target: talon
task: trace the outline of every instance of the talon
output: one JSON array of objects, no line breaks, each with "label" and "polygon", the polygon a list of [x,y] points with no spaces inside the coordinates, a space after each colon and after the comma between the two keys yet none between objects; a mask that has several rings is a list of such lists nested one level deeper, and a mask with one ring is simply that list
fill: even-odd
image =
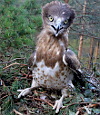
[{"label": "talon", "polygon": [[30,90],[30,88],[27,88],[23,90],[20,89],[16,91],[21,92],[18,96],[19,99],[21,96],[24,96],[28,94],[29,94]]},{"label": "talon", "polygon": [[22,89],[18,89],[17,92],[22,92],[23,90]]},{"label": "talon", "polygon": [[62,102],[62,100],[56,100],[55,105],[54,104],[53,109],[56,109],[56,113],[58,113],[61,107],[62,108],[63,107]]},{"label": "talon", "polygon": [[56,109],[58,101],[59,100],[56,100],[55,105],[54,104],[53,109]]}]

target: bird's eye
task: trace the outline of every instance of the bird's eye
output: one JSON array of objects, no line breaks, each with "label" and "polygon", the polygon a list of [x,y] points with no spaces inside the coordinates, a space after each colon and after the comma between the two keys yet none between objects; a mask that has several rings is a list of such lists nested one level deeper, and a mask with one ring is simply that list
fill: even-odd
[{"label": "bird's eye", "polygon": [[48,18],[50,22],[53,22],[54,18],[50,16]]},{"label": "bird's eye", "polygon": [[66,20],[65,19],[64,24],[67,24],[68,22],[68,20]]}]

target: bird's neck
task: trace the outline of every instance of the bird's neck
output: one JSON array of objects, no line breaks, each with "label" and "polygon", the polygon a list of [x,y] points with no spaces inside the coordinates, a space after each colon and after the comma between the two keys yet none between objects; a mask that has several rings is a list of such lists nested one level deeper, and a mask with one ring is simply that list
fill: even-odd
[{"label": "bird's neck", "polygon": [[43,30],[38,37],[37,46],[36,45],[37,60],[39,63],[42,59],[43,61],[44,59],[46,66],[49,66],[53,68],[55,66],[56,62],[59,62],[60,63],[62,59],[62,56],[68,45],[68,37],[67,33],[66,35],[56,37],[51,34],[46,32],[46,31]]},{"label": "bird's neck", "polygon": [[57,37],[53,35],[53,34],[49,32],[44,29],[43,29],[39,35],[38,37],[37,44],[37,48],[39,44],[40,45],[39,43],[42,43],[42,41],[44,46],[46,42],[46,46],[52,44],[50,43],[54,44],[58,44],[62,47],[63,44],[66,49],[68,46],[68,34],[69,30],[62,35],[57,36]]}]

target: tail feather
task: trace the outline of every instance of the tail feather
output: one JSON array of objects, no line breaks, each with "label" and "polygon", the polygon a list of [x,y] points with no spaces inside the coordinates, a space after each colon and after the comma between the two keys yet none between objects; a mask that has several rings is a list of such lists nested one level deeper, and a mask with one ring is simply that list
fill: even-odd
[{"label": "tail feather", "polygon": [[82,89],[82,87],[85,87],[86,81],[84,76],[86,75],[81,71],[79,70],[75,70],[74,75],[73,84],[76,85],[80,85]]}]

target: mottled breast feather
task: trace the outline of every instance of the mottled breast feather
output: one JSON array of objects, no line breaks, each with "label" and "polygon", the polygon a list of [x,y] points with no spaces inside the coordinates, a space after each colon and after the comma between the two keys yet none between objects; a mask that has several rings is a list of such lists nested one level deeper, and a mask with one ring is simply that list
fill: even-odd
[{"label": "mottled breast feather", "polygon": [[39,61],[43,60],[45,61],[45,65],[49,67],[53,67],[52,68],[55,66],[56,62],[59,62],[61,66],[62,63],[63,65],[62,58],[63,54],[65,49],[66,49],[68,44],[67,44],[68,42],[67,35],[62,37],[63,36],[60,36],[56,38],[54,37],[56,36],[51,35],[44,30],[43,30],[39,36],[39,38],[37,42],[36,53],[37,51],[36,55],[37,59],[36,57],[37,62],[41,62]]}]

